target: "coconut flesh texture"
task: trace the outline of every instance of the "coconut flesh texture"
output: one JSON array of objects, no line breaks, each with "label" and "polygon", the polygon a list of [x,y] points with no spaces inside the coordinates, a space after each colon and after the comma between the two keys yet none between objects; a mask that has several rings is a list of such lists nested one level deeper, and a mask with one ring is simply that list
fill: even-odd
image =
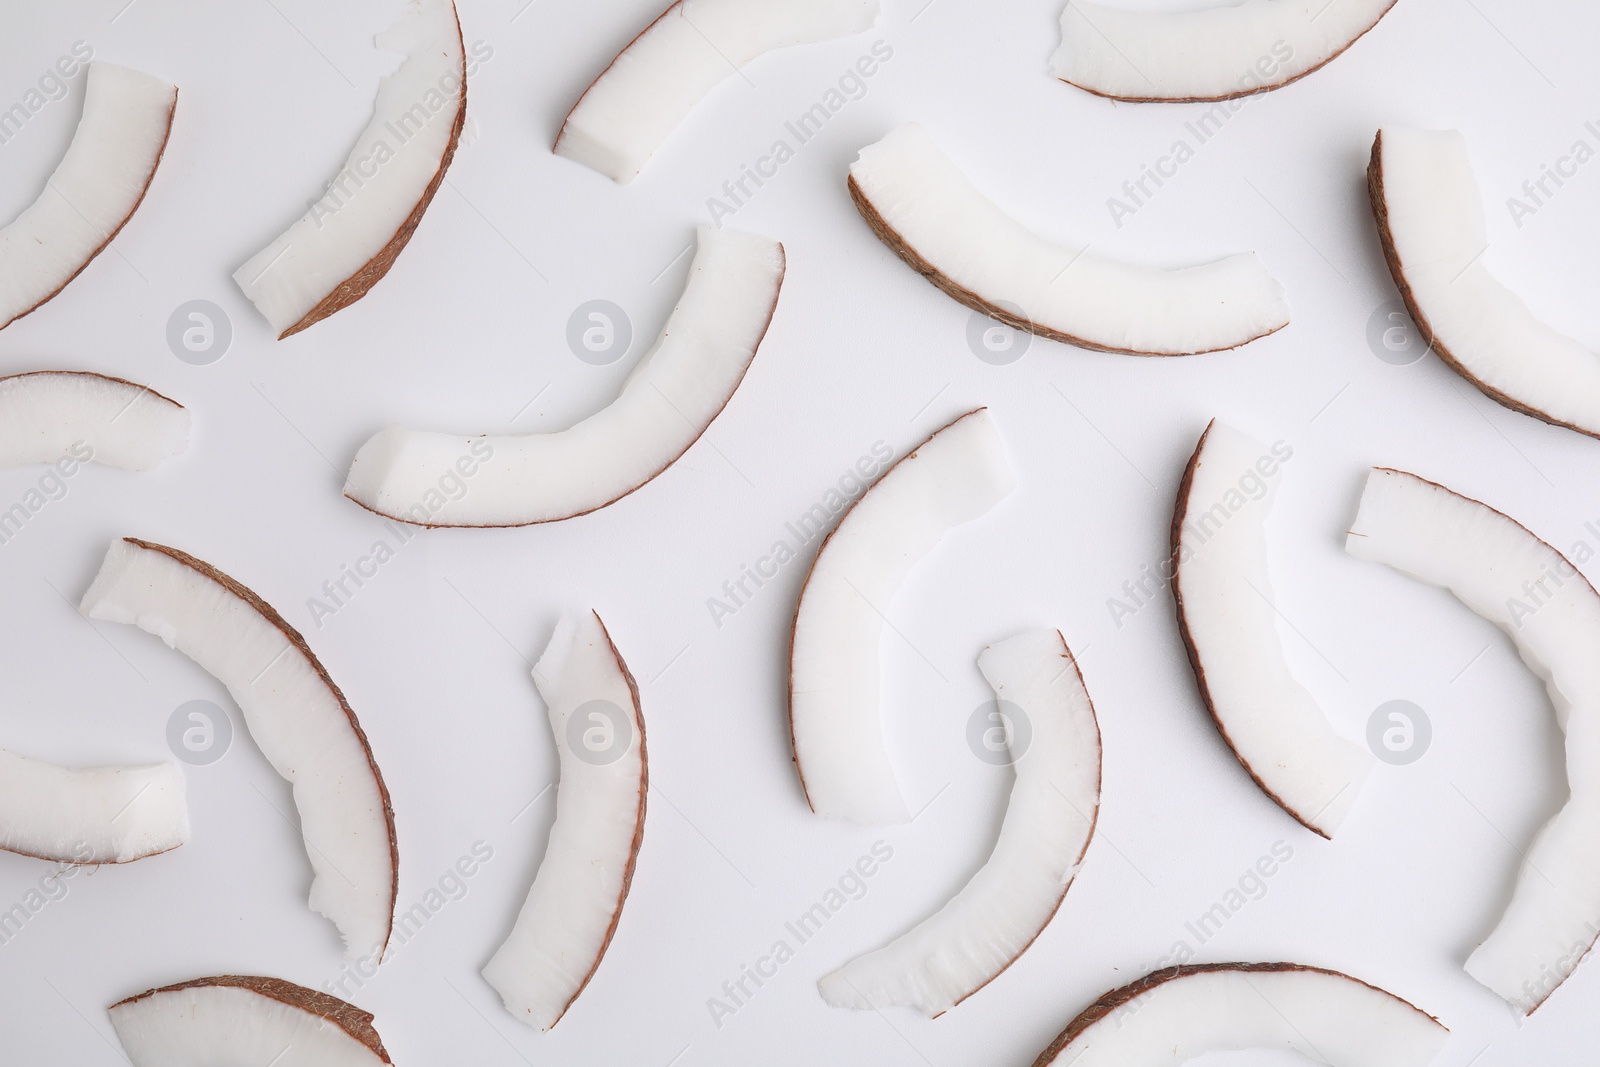
[{"label": "coconut flesh texture", "polygon": [[1375,760],[1367,750],[1337,735],[1314,698],[1295,680],[1284,657],[1273,600],[1265,526],[1281,481],[1281,468],[1271,449],[1228,426],[1213,420],[1197,446],[1181,487],[1172,527],[1173,589],[1181,631],[1203,698],[1225,741],[1261,789],[1306,827],[1329,839],[1347,814]]},{"label": "coconut flesh texture", "polygon": [[1034,1067],[1177,1067],[1207,1053],[1261,1048],[1297,1052],[1313,1062],[1338,1067],[1426,1067],[1444,1046],[1449,1032],[1431,1016],[1398,997],[1343,974],[1295,964],[1229,964],[1169,967],[1107,994],[1085,1011],[1036,1059]]},{"label": "coconut flesh texture", "polygon": [[1447,589],[1466,606],[1507,633],[1530,670],[1543,681],[1566,740],[1566,765],[1570,797],[1563,809],[1542,828],[1526,851],[1511,902],[1494,930],[1467,960],[1466,971],[1524,1013],[1535,1010],[1574,969],[1600,933],[1600,854],[1593,843],[1600,838],[1600,606],[1600,595],[1565,557],[1504,513],[1408,473],[1378,468],[1370,473],[1346,547],[1351,555],[1388,565],[1423,582]]},{"label": "coconut flesh texture", "polygon": [[1232,5],[1185,11],[1131,10],[1075,0],[1069,0],[1061,17],[1062,42],[1051,59],[1051,73],[1059,79],[1099,95],[1130,101],[1216,101],[1268,91],[1305,77],[1337,57],[1375,26],[1397,0],[1247,0]]},{"label": "coconut flesh texture", "polygon": [[[398,520],[433,526],[512,526],[560,520],[593,511],[624,497],[661,473],[687,451],[728,403],[753,359],[775,308],[785,269],[784,247],[770,239],[737,231],[701,227],[687,285],[655,345],[629,373],[617,398],[608,406],[564,431],[474,438],[391,426],[368,440],[357,453],[347,477],[345,495],[370,510]],[[451,499],[440,492],[441,480],[469,470],[466,492]]]},{"label": "coconut flesh texture", "polygon": [[1203,265],[1167,270],[1133,265],[1106,258],[1081,246],[1051,243],[1029,230],[981,193],[916,123],[909,123],[862,151],[850,168],[849,188],[859,210],[877,235],[908,264],[956,300],[1012,326],[1080,347],[1144,355],[1182,355],[1234,348],[1284,327],[1290,313],[1281,286],[1251,253],[1237,254]]},{"label": "coconut flesh texture", "polygon": [[126,1055],[135,1067],[366,1067],[392,1063],[372,1025],[373,1016],[335,997],[276,979],[222,975],[150,991],[112,1006],[108,1014]]},{"label": "coconut flesh texture", "polygon": [[1521,299],[1497,280],[1483,263],[1489,242],[1482,200],[1463,136],[1457,131],[1424,131],[1384,128],[1375,140],[1369,172],[1369,190],[1388,264],[1413,319],[1433,350],[1489,397],[1517,411],[1594,436],[1600,436],[1600,356],[1537,320]]},{"label": "coconut flesh texture", "polygon": [[911,1005],[934,1017],[953,1007],[1002,973],[1041,933],[1061,904],[1093,834],[1100,796],[1101,750],[1098,722],[1076,663],[1058,631],[1040,629],[985,648],[977,663],[996,694],[1000,716],[1026,722],[1026,731],[1013,720],[1005,734],[1016,775],[998,840],[983,868],[940,911],[883,948],[856,959],[819,981],[819,991],[833,1006],[861,1009]]},{"label": "coconut flesh texture", "polygon": [[799,597],[791,642],[790,719],[796,763],[809,804],[818,815],[869,824],[904,822],[910,817],[885,746],[880,713],[880,644],[887,610],[914,565],[931,552],[949,529],[980,517],[1011,493],[1016,481],[997,427],[985,408],[964,415],[937,432],[887,471],[847,512],[824,542]]},{"label": "coconut flesh texture", "polygon": [[565,120],[552,150],[624,184],[632,182],[653,154],[713,88],[759,56],[774,49],[832,39],[864,31],[872,25],[878,13],[878,0],[679,0],[634,39],[585,91]]},{"label": "coconut flesh texture", "polygon": [[372,118],[324,194],[301,219],[234,273],[233,278],[282,339],[357,301],[386,274],[416,228],[450,165],[464,123],[466,99],[464,49],[453,0],[411,0],[398,22],[375,40],[379,49],[406,54],[401,66],[381,81]]},{"label": "coconut flesh texture", "polygon": [[190,413],[181,405],[144,386],[118,378],[87,372],[39,371],[0,378],[0,467],[53,462],[65,458],[94,461],[134,471],[148,470],[185,449],[191,422]]},{"label": "coconut flesh texture", "polygon": [[481,973],[514,1016],[541,1031],[554,1026],[587,985],[611,941],[631,884],[644,827],[648,782],[644,727],[636,686],[598,615],[591,611],[563,616],[532,674],[546,706],[560,761],[555,818],[538,872],[511,933]]},{"label": "coconut flesh texture", "polygon": [[54,861],[78,864],[124,863],[167,851],[187,842],[190,830],[185,800],[185,781],[180,768],[174,763],[74,770],[0,750],[0,849]]},{"label": "coconut flesh texture", "polygon": [[338,926],[350,958],[379,960],[389,937],[397,882],[393,821],[387,793],[364,734],[348,704],[296,631],[255,594],[205,563],[176,550],[131,539],[114,541],[79,610],[89,618],[136,625],[189,657],[224,684],[240,708],[252,738],[277,772],[291,783],[313,876],[309,906]]},{"label": "coconut flesh texture", "polygon": [[0,329],[54,297],[109,244],[140,204],[161,159],[169,135],[178,92],[175,86],[143,73],[100,61],[89,64],[83,113],[67,151],[38,198],[0,232]]}]

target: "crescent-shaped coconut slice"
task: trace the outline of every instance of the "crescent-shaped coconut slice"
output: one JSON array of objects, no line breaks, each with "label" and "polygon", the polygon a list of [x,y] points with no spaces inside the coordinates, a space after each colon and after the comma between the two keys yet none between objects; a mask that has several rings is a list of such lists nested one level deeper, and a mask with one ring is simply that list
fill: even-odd
[{"label": "crescent-shaped coconut slice", "polygon": [[1525,663],[1544,683],[1565,738],[1569,800],[1527,847],[1512,900],[1494,930],[1467,961],[1466,971],[1524,1013],[1531,1013],[1573,972],[1600,932],[1600,811],[1600,598],[1580,571],[1560,553],[1504,513],[1409,473],[1377,468],[1370,473],[1346,547],[1352,556],[1385,564],[1426,583],[1447,589],[1469,608],[1507,633]]},{"label": "crescent-shaped coconut slice", "polygon": [[140,204],[160,162],[168,140],[178,93],[177,87],[146,74],[110,63],[90,63],[83,112],[67,151],[38,198],[0,232],[0,329],[36,309],[59,293],[114,239]]},{"label": "crescent-shaped coconut slice", "polygon": [[648,768],[643,717],[636,683],[598,615],[592,611],[563,616],[532,674],[546,705],[560,764],[555,817],[542,862],[511,933],[481,973],[516,1018],[542,1031],[553,1027],[577,999],[598,968],[614,934],[631,884],[644,831],[648,785]]},{"label": "crescent-shaped coconut slice", "polygon": [[1203,699],[1225,741],[1260,789],[1309,830],[1330,839],[1348,812],[1375,760],[1368,751],[1337,735],[1313,697],[1294,678],[1285,659],[1278,630],[1269,569],[1265,526],[1281,479],[1281,463],[1290,453],[1268,447],[1214,419],[1204,432],[1183,476],[1171,528],[1174,597],[1179,626]]},{"label": "crescent-shaped coconut slice", "polygon": [[1426,1067],[1447,1041],[1448,1031],[1436,1019],[1399,997],[1342,973],[1291,963],[1225,963],[1168,967],[1106,994],[1083,1012],[1035,1059],[1033,1067],[1176,1067],[1206,1053],[1260,1048],[1298,1052],[1312,1061],[1332,1067]]},{"label": "crescent-shaped coconut slice", "polygon": [[1016,722],[1006,735],[1016,774],[999,838],[988,860],[960,892],[932,916],[885,947],[854,960],[819,981],[820,994],[833,1006],[862,1009],[912,1005],[932,1017],[944,1013],[996,978],[1028,948],[1054,916],[1072,882],[1094,832],[1101,786],[1101,741],[1097,719],[1076,661],[1058,630],[1028,632],[984,649],[977,664],[995,692],[1002,714],[1025,719],[1029,732],[1024,746]]},{"label": "crescent-shaped coconut slice", "polygon": [[183,406],[148,387],[119,378],[79,371],[41,371],[0,377],[0,467],[53,462],[61,459],[90,460],[134,471],[148,470],[185,450],[191,423],[190,413]]},{"label": "crescent-shaped coconut slice", "polygon": [[[658,476],[694,444],[731,399],[755,355],[774,313],[785,270],[783,245],[756,235],[702,226],[688,282],[654,347],[639,361],[610,405],[566,430],[550,433],[469,437],[391,426],[368,440],[357,453],[347,477],[344,495],[370,510],[399,521],[430,526],[504,527],[556,521],[585,514],[614,503]],[[470,490],[452,499],[439,492],[440,480],[465,474]]]},{"label": "crescent-shaped coconut slice", "polygon": [[174,849],[188,841],[190,830],[185,798],[185,782],[181,769],[174,763],[73,770],[0,749],[0,849],[48,860],[77,864],[125,863]]},{"label": "crescent-shaped coconut slice", "polygon": [[812,810],[821,816],[871,824],[902,822],[910,817],[885,746],[880,713],[880,643],[887,610],[914,564],[931,552],[948,530],[984,515],[1014,489],[1016,481],[998,430],[986,409],[975,410],[949,423],[895,464],[851,506],[822,544],[801,591],[792,632],[789,704],[792,742],[801,783]]},{"label": "crescent-shaped coconut slice", "polygon": [[1384,128],[1375,139],[1368,171],[1369,192],[1385,257],[1404,302],[1422,337],[1450,366],[1489,397],[1513,410],[1593,436],[1600,436],[1600,356],[1536,319],[1521,299],[1499,282],[1482,262],[1488,249],[1487,227],[1479,189],[1462,135],[1456,131],[1424,131]]},{"label": "crescent-shaped coconut slice", "polygon": [[108,1012],[124,1052],[135,1067],[268,1067],[364,1067],[392,1063],[373,1024],[373,1015],[330,995],[274,978],[227,975],[200,979],[151,990],[113,1005]]},{"label": "crescent-shaped coconut slice", "polygon": [[637,36],[588,87],[565,119],[552,150],[623,184],[631,182],[661,145],[714,87],[761,55],[778,48],[833,39],[864,31],[874,23],[878,12],[878,0],[678,0]]},{"label": "crescent-shaped coconut slice", "polygon": [[1290,321],[1282,287],[1251,252],[1233,255],[1208,264],[1168,270],[1138,266],[1103,257],[1085,248],[1049,242],[1023,226],[981,193],[916,123],[909,123],[862,151],[850,168],[848,186],[857,208],[877,236],[907,264],[956,301],[1016,328],[1079,347],[1139,355],[1185,355],[1235,348],[1280,329]]},{"label": "crescent-shaped coconut slice", "polygon": [[227,687],[263,755],[291,785],[313,874],[308,905],[338,926],[350,958],[380,960],[390,935],[397,885],[397,846],[390,798],[362,727],[344,697],[300,635],[281,615],[252,591],[209,564],[178,550],[129,537],[113,543],[79,608],[89,618],[137,625],[195,661]]},{"label": "crescent-shaped coconut slice", "polygon": [[341,169],[328,182],[325,194],[290,228],[236,271],[233,278],[282,339],[297,333],[362,298],[390,269],[412,236],[442,182],[456,150],[466,117],[465,49],[453,0],[412,0],[398,22],[375,40],[378,48],[407,55],[398,68],[380,82],[373,115]]},{"label": "crescent-shaped coconut slice", "polygon": [[1311,74],[1342,54],[1381,20],[1397,0],[1249,0],[1224,6],[1184,11],[1133,10],[1077,0],[1069,0],[1061,17],[1062,43],[1051,59],[1051,75],[1097,95],[1133,102],[1182,102],[1226,100],[1274,90]]}]

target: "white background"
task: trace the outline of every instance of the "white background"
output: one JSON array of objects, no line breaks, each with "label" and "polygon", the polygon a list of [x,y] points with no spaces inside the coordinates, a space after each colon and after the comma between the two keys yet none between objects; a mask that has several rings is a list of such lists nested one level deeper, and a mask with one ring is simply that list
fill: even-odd
[{"label": "white background", "polygon": [[[766,57],[716,91],[629,188],[548,152],[563,113],[610,56],[659,12],[649,0],[462,0],[464,36],[494,49],[469,86],[477,128],[395,270],[355,307],[280,343],[230,280],[231,271],[299,216],[343,160],[393,59],[370,44],[399,9],[392,0],[327,5],[306,0],[9,3],[0,37],[0,107],[11,105],[76,41],[182,87],[171,144],[145,203],[121,235],[58,299],[0,334],[4,370],[86,368],[147,382],[195,410],[190,450],[151,474],[88,468],[0,554],[0,745],[77,765],[167,758],[166,719],[188,699],[230,703],[219,685],[150,635],[80,619],[73,610],[111,538],[130,533],[188,549],[254,588],[303,631],[367,727],[398,811],[403,909],[481,840],[495,856],[353,1000],[371,1011],[396,1063],[1025,1064],[1092,998],[1147,971],[1182,938],[1201,960],[1291,959],[1346,970],[1418,1002],[1453,1028],[1441,1065],[1588,1063],[1599,1031],[1600,964],[1586,964],[1526,1025],[1460,969],[1506,903],[1523,844],[1565,798],[1560,742],[1547,701],[1506,640],[1444,594],[1341,554],[1366,465],[1403,466],[1502,508],[1566,551],[1600,518],[1600,444],[1494,406],[1434,359],[1396,368],[1368,350],[1367,319],[1394,296],[1364,197],[1364,161],[1380,123],[1465,129],[1486,196],[1495,270],[1555,326],[1593,344],[1600,162],[1518,230],[1503,202],[1600,119],[1592,46],[1600,17],[1577,1],[1405,0],[1347,55],[1304,82],[1252,101],[1120,230],[1104,203],[1204,107],[1112,105],[1050,79],[1059,0],[893,0],[869,34]],[[319,629],[305,602],[381,535],[380,522],[339,496],[343,471],[362,440],[391,421],[464,432],[560,429],[605,403],[672,306],[706,202],[880,38],[894,58],[732,222],[785,241],[791,264],[774,324],[741,390],[698,445],[646,489],[595,515],[542,528],[425,533]],[[309,877],[288,791],[242,732],[222,762],[188,771],[194,840],[164,857],[81,875],[0,952],[0,1061],[118,1063],[105,1005],[151,986],[221,972],[270,974],[320,988],[342,965],[333,926],[303,906]],[[918,822],[881,831],[824,823],[807,813],[790,759],[784,700],[787,633],[804,559],[717,628],[705,604],[878,439],[903,452],[952,415],[991,405],[1022,477],[1019,492],[983,520],[953,533],[902,592],[883,651],[888,742]],[[968,315],[880,247],[848,202],[843,175],[859,147],[918,118],[984,191],[1039,231],[1164,266],[1254,249],[1289,291],[1294,323],[1239,352],[1167,361],[1095,354],[1041,341],[1012,366],[986,366],[967,348]],[[1165,598],[1116,628],[1105,601],[1165,551],[1172,496],[1195,439],[1211,416],[1294,448],[1271,531],[1286,649],[1298,674],[1352,739],[1384,700],[1409,698],[1431,715],[1436,740],[1419,764],[1378,768],[1336,844],[1311,837],[1254,789],[1205,717]],[[1001,818],[1010,772],[978,762],[964,742],[968,715],[988,697],[973,661],[982,644],[1038,625],[1059,626],[1079,656],[1105,732],[1105,787],[1098,834],[1060,914],[1020,963],[945,1018],[829,1010],[815,978],[931,914],[982,862]],[[527,672],[562,609],[600,610],[642,687],[654,786],[634,889],[599,974],[557,1030],[541,1036],[511,1019],[476,973],[510,928],[552,821],[553,742]],[[748,1005],[716,1028],[707,1001],[879,838],[895,857]],[[31,202],[72,136],[83,76],[0,151],[0,219]],[[594,297],[626,307],[637,337],[628,359],[596,369],[566,350],[567,315]],[[164,341],[171,310],[198,297],[225,307],[236,335],[224,360],[202,368],[179,362]],[[1280,840],[1295,856],[1207,945],[1184,930]],[[0,908],[18,901],[49,865],[2,855]],[[0,471],[0,507],[21,499],[40,471]]]}]

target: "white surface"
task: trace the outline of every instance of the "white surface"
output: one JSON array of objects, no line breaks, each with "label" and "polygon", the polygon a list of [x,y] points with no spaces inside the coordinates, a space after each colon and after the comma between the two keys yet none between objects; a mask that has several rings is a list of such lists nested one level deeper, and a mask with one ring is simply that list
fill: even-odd
[{"label": "white surface", "polygon": [[[126,11],[77,1],[12,9],[0,40],[0,103],[18,100],[75,40],[181,85],[184,103],[160,181],[120,238],[59,299],[0,334],[4,370],[81,366],[149,383],[196,412],[190,449],[146,476],[87,466],[0,551],[0,733],[10,748],[71,765],[166,760],[165,722],[182,701],[229,699],[199,668],[131,628],[83,622],[73,610],[111,537],[131,533],[178,544],[235,571],[304,630],[371,734],[398,809],[402,909],[438,904],[376,978],[345,980],[400,1064],[477,1063],[599,1063],[691,1067],[755,1063],[1027,1064],[1091,998],[1151,968],[1181,940],[1206,959],[1297,957],[1362,975],[1428,1007],[1454,1028],[1439,1067],[1581,1062],[1591,1048],[1600,969],[1591,959],[1525,1026],[1460,967],[1508,903],[1521,842],[1561,806],[1561,741],[1542,692],[1504,638],[1449,597],[1342,554],[1367,464],[1407,467],[1503,506],[1563,548],[1600,545],[1596,442],[1500,409],[1435,361],[1390,367],[1367,350],[1367,319],[1395,295],[1379,254],[1361,172],[1380,124],[1466,130],[1488,203],[1493,269],[1565,333],[1600,344],[1592,297],[1600,269],[1573,234],[1600,230],[1600,160],[1516,229],[1503,202],[1584,134],[1600,84],[1590,53],[1600,15],[1583,3],[1402,1],[1363,48],[1297,85],[1247,102],[1120,231],[1103,202],[1169,150],[1204,107],[1113,106],[1047,76],[1060,0],[990,4],[889,2],[878,31],[756,64],[712,95],[628,190],[548,153],[559,120],[594,70],[661,7],[659,0],[585,5],[463,2],[465,39],[494,49],[472,76],[469,109],[479,129],[395,270],[362,302],[281,345],[229,279],[235,266],[291,223],[347,154],[391,60],[371,48],[396,6],[277,0],[271,5],[141,0]],[[305,601],[395,533],[338,494],[359,443],[392,421],[473,429],[490,410],[521,430],[563,428],[613,397],[635,357],[595,369],[565,349],[567,316],[594,297],[625,305],[639,337],[654,337],[677,296],[704,207],[882,36],[894,56],[728,223],[785,241],[791,273],[763,355],[716,426],[652,488],[590,518],[531,530],[421,532],[317,628]],[[238,969],[320,986],[342,975],[336,932],[302,903],[310,879],[286,786],[244,736],[236,714],[234,748],[214,766],[186,769],[195,835],[182,849],[123,868],[81,873],[0,950],[0,997],[11,1059],[117,1066],[103,1006],[154,985]],[[1168,362],[1089,354],[1038,341],[1012,366],[982,364],[966,345],[969,314],[904,267],[862,225],[843,187],[856,151],[913,117],[927,125],[985,188],[1005,188],[1018,210],[1170,266],[1225,248],[1253,247],[1290,292],[1296,321],[1243,351]],[[811,544],[716,626],[706,606],[881,439],[900,453],[952,416],[986,402],[1001,421],[1022,483],[1001,516],[956,530],[896,604],[884,659],[890,751],[917,822],[876,832],[814,818],[800,798],[783,710],[788,627]],[[1296,832],[1241,774],[1201,708],[1165,597],[1114,624],[1105,601],[1163,557],[1182,464],[1213,415],[1296,447],[1273,518],[1276,604],[1306,639],[1284,632],[1292,667],[1352,738],[1381,702],[1404,696],[1433,716],[1434,747],[1412,767],[1378,767],[1337,843]],[[970,877],[997,829],[1010,779],[967,750],[966,719],[990,697],[971,652],[995,633],[1059,623],[1097,702],[1107,759],[1101,823],[1066,913],[997,981],[941,1020],[828,1009],[815,979],[937,908]],[[629,657],[651,717],[652,819],[633,892],[605,966],[565,1021],[545,1036],[519,1025],[478,976],[530,885],[549,825],[556,756],[528,672],[561,611],[593,604]],[[71,138],[82,82],[0,149],[0,218],[34,198]],[[234,321],[233,349],[209,368],[181,364],[165,346],[167,316],[195,297],[218,301]],[[706,1003],[783,939],[796,953],[717,1029]],[[0,903],[19,901],[50,866],[0,855]],[[783,926],[832,890],[846,903],[803,945]],[[878,839],[894,852],[851,902],[838,883]],[[1204,946],[1186,927],[1232,891],[1241,905]],[[38,484],[36,470],[0,473],[7,504]],[[1279,839],[1293,854],[1271,877],[1247,875]]]}]

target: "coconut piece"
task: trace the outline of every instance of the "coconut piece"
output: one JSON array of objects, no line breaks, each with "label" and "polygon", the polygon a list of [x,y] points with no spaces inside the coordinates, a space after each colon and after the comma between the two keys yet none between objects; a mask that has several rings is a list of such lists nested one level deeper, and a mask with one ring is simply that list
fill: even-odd
[{"label": "coconut piece", "polygon": [[[774,313],[785,270],[784,246],[765,237],[702,226],[687,285],[655,345],[629,373],[617,398],[607,407],[562,432],[469,437],[391,426],[368,440],[357,453],[348,475],[344,495],[370,510],[396,520],[430,526],[513,526],[563,520],[608,506],[654,479],[688,450],[728,403],[754,358]],[[452,499],[439,492],[439,485],[459,473],[468,474],[468,491]]]},{"label": "coconut piece", "polygon": [[148,470],[185,450],[191,422],[190,413],[180,404],[147,387],[119,378],[81,371],[41,371],[0,377],[0,467],[54,462],[65,457],[83,461],[91,460],[134,471]]},{"label": "coconut piece", "polygon": [[281,776],[290,782],[313,875],[308,904],[339,927],[349,957],[380,961],[390,935],[397,887],[397,843],[390,799],[362,727],[344,697],[299,633],[254,592],[205,562],[178,550],[129,537],[113,543],[79,608],[89,618],[136,625],[192,659],[229,689],[258,748]]},{"label": "coconut piece", "polygon": [[129,68],[98,61],[89,64],[83,112],[69,147],[38,198],[0,232],[0,329],[52,299],[88,265],[115,237],[140,205],[164,153],[179,92],[175,86]]},{"label": "coconut piece", "polygon": [[358,301],[387,274],[415,231],[446,174],[458,145],[466,117],[465,49],[453,0],[411,0],[397,24],[376,38],[377,48],[406,54],[404,62],[380,83],[372,119],[359,136],[346,162],[329,182],[325,194],[289,229],[235,272],[234,280],[283,339]]},{"label": "coconut piece", "polygon": [[165,852],[187,842],[190,832],[182,770],[174,763],[74,770],[0,749],[0,849],[57,862],[77,864],[125,863]]},{"label": "coconut piece", "polygon": [[958,302],[1021,330],[1084,348],[1140,355],[1183,355],[1234,348],[1281,329],[1290,319],[1282,288],[1252,253],[1235,254],[1208,264],[1171,270],[1138,266],[1103,257],[1081,246],[1050,243],[1008,215],[978,190],[918,124],[909,123],[862,151],[851,167],[848,186],[857,208],[877,236],[912,268]]}]

